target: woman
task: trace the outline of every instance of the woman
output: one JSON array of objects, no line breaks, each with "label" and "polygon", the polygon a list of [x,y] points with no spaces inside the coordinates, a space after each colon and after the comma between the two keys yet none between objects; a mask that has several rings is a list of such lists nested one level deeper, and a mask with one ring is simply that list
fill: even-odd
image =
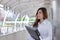
[{"label": "woman", "polygon": [[[43,7],[42,7],[38,9],[36,15],[36,20],[33,25],[34,28],[35,26],[38,30],[40,34],[40,39],[43,40],[52,40],[52,27],[51,23],[47,20],[48,16],[47,13],[47,9]],[[30,36],[29,36],[28,40],[36,40]]]}]

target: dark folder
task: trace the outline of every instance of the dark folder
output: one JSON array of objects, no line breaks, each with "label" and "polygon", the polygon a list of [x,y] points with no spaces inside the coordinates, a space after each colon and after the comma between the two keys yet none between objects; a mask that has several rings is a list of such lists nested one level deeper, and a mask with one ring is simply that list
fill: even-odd
[{"label": "dark folder", "polygon": [[33,39],[34,38],[36,40],[40,40],[39,35],[40,37],[40,34],[38,30],[36,29],[38,28],[28,27],[30,26],[25,26],[27,30]]}]

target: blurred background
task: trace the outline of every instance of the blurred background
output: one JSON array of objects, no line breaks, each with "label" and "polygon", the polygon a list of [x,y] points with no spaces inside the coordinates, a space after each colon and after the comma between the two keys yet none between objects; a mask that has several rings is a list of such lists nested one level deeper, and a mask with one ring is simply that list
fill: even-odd
[{"label": "blurred background", "polygon": [[53,40],[60,40],[60,0],[0,0],[0,40],[27,40],[27,37],[29,34],[26,29],[25,26],[26,25],[28,25],[32,27],[33,24],[35,20],[35,15],[38,8],[42,7],[46,7],[48,12],[48,16],[49,22],[50,20],[53,26]]}]

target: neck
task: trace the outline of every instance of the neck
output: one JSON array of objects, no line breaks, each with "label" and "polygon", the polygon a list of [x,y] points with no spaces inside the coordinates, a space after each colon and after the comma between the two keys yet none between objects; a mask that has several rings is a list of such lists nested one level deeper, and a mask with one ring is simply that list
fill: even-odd
[{"label": "neck", "polygon": [[40,19],[40,23],[44,22],[43,21],[43,19]]}]

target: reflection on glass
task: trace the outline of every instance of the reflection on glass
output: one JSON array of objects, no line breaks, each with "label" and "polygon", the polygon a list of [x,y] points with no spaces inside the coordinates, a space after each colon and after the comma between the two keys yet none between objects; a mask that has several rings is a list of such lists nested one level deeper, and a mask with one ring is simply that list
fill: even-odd
[{"label": "reflection on glass", "polygon": [[3,34],[7,33],[7,27],[1,27],[1,33],[3,33]]},{"label": "reflection on glass", "polygon": [[29,20],[29,25],[32,26],[33,26],[34,20],[35,22],[35,17],[30,17]]},{"label": "reflection on glass", "polygon": [[8,33],[6,34],[14,32],[21,30],[25,30],[25,25],[27,25],[32,26],[34,21],[35,21],[35,17],[30,17],[27,15],[23,15],[23,17],[21,17],[20,13],[14,12],[13,11],[8,8],[10,7],[6,8],[8,7],[4,8],[6,9],[0,8],[0,35],[1,33],[5,34]]}]

